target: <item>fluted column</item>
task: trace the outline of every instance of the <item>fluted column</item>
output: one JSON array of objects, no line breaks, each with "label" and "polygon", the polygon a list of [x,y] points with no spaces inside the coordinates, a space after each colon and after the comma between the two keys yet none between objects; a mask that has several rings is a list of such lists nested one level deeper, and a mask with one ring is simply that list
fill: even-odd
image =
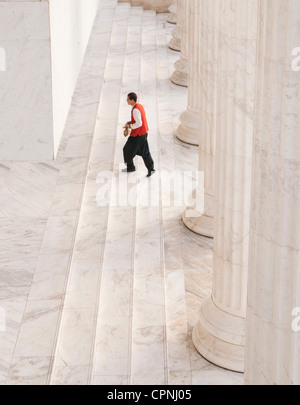
[{"label": "fluted column", "polygon": [[[192,100],[198,100],[193,104],[198,106],[199,112],[194,108],[192,116],[190,108],[181,116],[186,118],[186,123],[193,122],[192,118],[196,117],[198,124],[197,130],[193,131],[182,123],[178,132],[185,134],[197,135],[199,140],[199,171],[204,173],[204,190],[203,184],[199,184],[199,188],[197,196],[204,191],[204,203],[202,208],[199,203],[194,207],[188,207],[183,214],[183,221],[188,228],[197,233],[209,237],[213,237],[214,229],[214,215],[215,207],[214,203],[215,173],[214,165],[215,151],[217,102],[217,66],[218,24],[218,13],[219,9],[215,7],[214,1],[208,0],[202,0],[200,4],[198,0],[192,0],[200,13],[194,12],[194,17],[200,26],[200,14],[201,16],[201,29],[197,29],[198,39],[195,50],[190,53],[198,54],[198,58],[194,62],[194,66],[190,70],[190,78],[194,77],[198,78],[189,87],[189,92],[193,95]],[[197,209],[199,204],[201,211]]]},{"label": "fluted column", "polygon": [[248,298],[245,383],[255,385],[300,385],[300,222],[300,72],[293,70],[292,50],[300,44],[300,0],[261,0],[260,11],[260,40],[258,58],[258,66],[256,120],[254,135],[254,143],[252,209],[250,236],[249,283]]},{"label": "fluted column", "polygon": [[188,64],[189,71],[188,74],[188,105],[186,110],[180,115],[180,124],[176,132],[176,136],[183,142],[194,145],[199,145],[199,132],[200,124],[199,120],[200,108],[200,40],[201,42],[200,33],[200,2],[198,1],[190,0],[188,6],[189,6],[188,15],[188,41],[189,45]]},{"label": "fluted column", "polygon": [[177,0],[173,0],[172,5],[168,8],[170,14],[168,15],[167,20],[168,22],[172,24],[176,24],[177,22]]},{"label": "fluted column", "polygon": [[177,3],[177,21],[176,26],[172,31],[172,37],[169,42],[168,45],[171,49],[179,52],[181,51],[182,41],[181,31],[182,21],[181,7],[184,0],[177,0],[176,5]]},{"label": "fluted column", "polygon": [[215,200],[216,206],[213,257],[213,274],[212,295],[202,302],[198,321],[193,331],[193,342],[200,353],[210,361],[222,367],[240,372],[244,371],[248,263],[251,187],[254,93],[256,62],[258,6],[258,0],[243,1],[239,0],[213,0],[219,13],[218,70],[217,99],[216,154],[215,160],[216,172]]},{"label": "fluted column", "polygon": [[172,82],[176,84],[184,87],[188,87],[188,51],[189,47],[188,36],[188,12],[189,4],[191,0],[179,0],[180,15],[181,25],[181,51],[180,58],[175,64],[175,70],[171,78]]}]

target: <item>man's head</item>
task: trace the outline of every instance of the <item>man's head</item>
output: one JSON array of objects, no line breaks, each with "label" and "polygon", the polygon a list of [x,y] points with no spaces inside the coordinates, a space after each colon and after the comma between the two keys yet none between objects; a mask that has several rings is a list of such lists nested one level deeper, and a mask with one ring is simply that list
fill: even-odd
[{"label": "man's head", "polygon": [[127,101],[128,105],[131,105],[132,106],[136,104],[137,100],[137,94],[132,92],[133,93],[129,93],[127,97]]}]

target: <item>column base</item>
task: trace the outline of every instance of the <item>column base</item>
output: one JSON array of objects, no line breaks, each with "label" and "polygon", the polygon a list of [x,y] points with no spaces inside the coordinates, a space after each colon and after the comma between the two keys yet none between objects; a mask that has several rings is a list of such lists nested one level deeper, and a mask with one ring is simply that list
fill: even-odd
[{"label": "column base", "polygon": [[176,51],[181,52],[181,33],[180,28],[176,27],[173,31],[172,29],[172,37],[169,42],[168,44],[169,48]]},{"label": "column base", "polygon": [[172,13],[168,16],[167,21],[167,22],[173,24],[177,24],[177,14],[173,13]]},{"label": "column base", "polygon": [[[181,123],[179,127],[177,128],[176,133],[177,138],[181,140],[181,141],[192,145],[199,146],[199,136],[200,132],[199,123],[199,119],[198,114],[188,109],[186,111],[181,114],[180,119]],[[194,124],[194,126],[189,126],[189,124]]]},{"label": "column base", "polygon": [[177,5],[174,3],[172,3],[169,7],[168,9],[169,13],[173,14],[177,14]]},{"label": "column base", "polygon": [[171,78],[171,81],[177,85],[184,87],[188,87],[188,61],[182,58],[180,58],[175,64],[175,69],[176,69]]},{"label": "column base", "polygon": [[169,48],[178,52],[181,52],[181,39],[175,38],[171,38],[171,39],[168,44]]},{"label": "column base", "polygon": [[200,310],[199,319],[193,330],[192,337],[194,345],[199,353],[210,362],[220,367],[233,371],[243,373],[244,371],[245,343],[245,337],[246,319],[241,317],[235,316],[223,311],[215,305],[211,296],[203,301]]},{"label": "column base", "polygon": [[199,146],[199,130],[196,130],[192,128],[187,128],[182,125],[180,125],[176,131],[176,135],[178,139],[185,143],[196,146]]},{"label": "column base", "polygon": [[185,225],[188,228],[192,231],[200,235],[212,238],[214,237],[214,218],[208,216],[204,214],[201,214],[194,209],[195,208],[188,207],[184,212],[182,218]]}]

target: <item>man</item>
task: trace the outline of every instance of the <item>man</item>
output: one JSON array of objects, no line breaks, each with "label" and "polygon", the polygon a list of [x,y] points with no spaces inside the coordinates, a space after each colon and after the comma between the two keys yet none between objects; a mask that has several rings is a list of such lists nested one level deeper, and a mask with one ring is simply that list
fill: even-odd
[{"label": "man", "polygon": [[131,132],[128,140],[123,149],[124,161],[127,166],[128,167],[122,171],[125,172],[133,172],[136,170],[133,162],[133,158],[137,155],[141,156],[143,158],[145,166],[147,167],[148,171],[147,177],[149,177],[155,172],[154,167],[154,162],[150,153],[149,148],[147,137],[148,137],[148,130],[149,130],[145,111],[142,105],[137,103],[137,95],[134,93],[129,93],[127,97],[127,101],[128,105],[132,106],[131,117],[131,121],[127,122],[125,126],[127,129],[131,128]]}]

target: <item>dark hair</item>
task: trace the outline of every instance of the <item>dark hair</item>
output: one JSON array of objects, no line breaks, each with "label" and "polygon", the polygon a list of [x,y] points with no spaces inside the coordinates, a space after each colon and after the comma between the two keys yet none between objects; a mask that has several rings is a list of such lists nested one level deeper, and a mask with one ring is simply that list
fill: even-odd
[{"label": "dark hair", "polygon": [[137,98],[138,98],[136,93],[132,92],[128,94],[128,98],[131,100],[135,100],[133,101],[137,102]]}]

